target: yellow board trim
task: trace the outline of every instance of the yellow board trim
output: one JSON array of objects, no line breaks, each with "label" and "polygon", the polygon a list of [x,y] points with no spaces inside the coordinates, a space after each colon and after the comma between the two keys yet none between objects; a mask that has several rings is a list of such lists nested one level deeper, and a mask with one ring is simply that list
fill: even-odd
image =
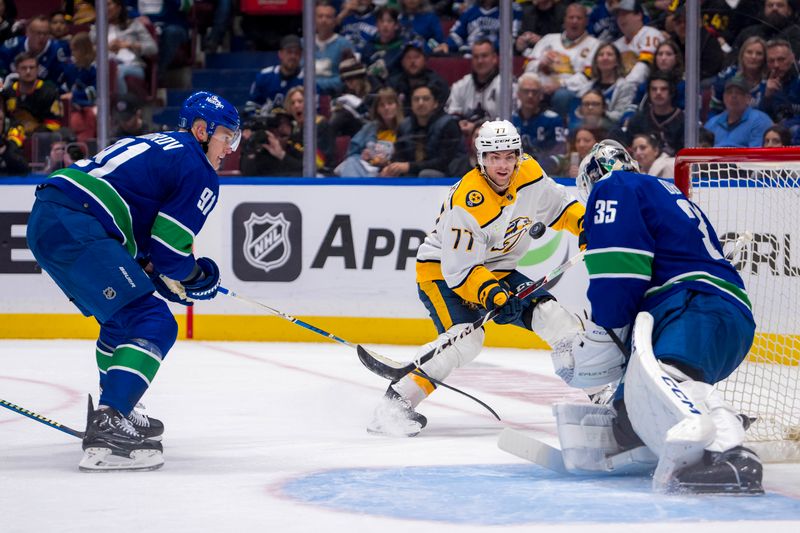
[{"label": "yellow board trim", "polygon": [[[302,342],[328,342],[321,336],[278,317],[249,315],[194,315],[194,340],[233,341]],[[430,319],[411,319],[303,316],[297,318],[354,343],[395,344],[421,346],[438,336]],[[15,339],[96,339],[100,328],[93,318],[87,318],[77,314],[1,314],[0,319],[0,338]],[[549,349],[548,345],[533,333],[510,325],[500,326],[490,322],[486,329],[486,346],[520,348]],[[179,339],[186,339],[185,315],[176,315],[179,328]]]},{"label": "yellow board trim", "polygon": [[[752,362],[779,364],[789,366],[796,366],[800,365],[800,335],[791,335],[768,333],[757,333],[747,359]],[[781,347],[780,353],[776,348]]]}]

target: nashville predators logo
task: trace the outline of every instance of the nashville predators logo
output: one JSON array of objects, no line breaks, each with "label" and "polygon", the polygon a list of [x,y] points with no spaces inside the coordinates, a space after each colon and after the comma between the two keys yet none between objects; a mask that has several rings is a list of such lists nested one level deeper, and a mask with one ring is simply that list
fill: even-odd
[{"label": "nashville predators logo", "polygon": [[482,204],[484,200],[483,194],[475,190],[471,190],[473,191],[468,192],[466,196],[466,205],[469,207],[476,207]]},{"label": "nashville predators logo", "polygon": [[519,217],[512,220],[507,227],[504,238],[503,243],[492,248],[491,252],[500,252],[504,254],[509,252],[517,245],[519,241],[527,232],[532,222],[530,218],[526,217]]}]

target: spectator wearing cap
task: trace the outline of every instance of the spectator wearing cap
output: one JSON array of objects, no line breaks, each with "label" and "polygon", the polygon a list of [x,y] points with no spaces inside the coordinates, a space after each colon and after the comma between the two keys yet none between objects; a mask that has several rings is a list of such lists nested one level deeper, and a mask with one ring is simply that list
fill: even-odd
[{"label": "spectator wearing cap", "polygon": [[450,96],[445,107],[447,113],[458,118],[461,129],[465,136],[470,134],[477,121],[499,116],[499,97],[500,81],[498,69],[499,59],[497,51],[492,41],[486,38],[480,38],[472,46],[471,63],[472,67],[471,72],[453,84]]},{"label": "spectator wearing cap", "polygon": [[749,85],[741,76],[735,76],[726,82],[724,92],[723,99],[725,110],[707,121],[704,127],[715,134],[715,147],[761,147],[764,133],[773,123],[770,117],[761,111],[750,107],[751,98]]},{"label": "spectator wearing cap", "polygon": [[543,108],[541,104],[544,93],[542,82],[537,74],[530,72],[526,72],[518,79],[516,96],[520,106],[512,113],[511,121],[517,129],[521,136],[523,151],[533,156],[546,172],[552,174],[556,172],[561,164],[566,154],[567,129],[561,116],[552,110]]},{"label": "spectator wearing cap", "polygon": [[129,93],[119,97],[113,107],[112,120],[113,118],[113,132],[111,136],[114,139],[143,135],[152,131],[144,122],[142,109],[143,105],[140,99],[135,94]]},{"label": "spectator wearing cap", "polygon": [[796,57],[792,51],[791,44],[784,40],[776,39],[767,42],[767,63],[768,75],[765,86],[763,98],[759,108],[768,114],[776,122],[784,120],[796,120],[800,113],[800,79],[796,62]]},{"label": "spectator wearing cap", "polygon": [[349,40],[358,54],[362,54],[368,42],[372,40],[377,33],[377,24],[372,0],[345,0],[337,17],[341,35]]},{"label": "spectator wearing cap", "polygon": [[389,78],[388,85],[397,91],[405,114],[409,115],[411,104],[411,92],[415,87],[423,85],[431,87],[440,97],[443,102],[448,100],[450,92],[450,86],[439,74],[427,67],[426,45],[419,39],[407,42],[403,49],[400,61],[401,71],[395,74]]},{"label": "spectator wearing cap", "polygon": [[525,51],[534,47],[544,35],[551,33],[553,29],[561,27],[566,15],[566,5],[560,0],[540,0],[536,2],[526,2],[522,7],[520,32],[515,41],[515,52],[524,55]]},{"label": "spectator wearing cap", "polygon": [[266,67],[259,72],[251,86],[249,96],[244,109],[246,116],[267,116],[273,107],[282,107],[286,94],[292,87],[303,85],[303,73],[301,65],[302,51],[302,43],[299,37],[295,35],[288,35],[282,38],[278,54],[279,64]]},{"label": "spectator wearing cap", "polygon": [[293,128],[293,118],[284,108],[274,107],[266,117],[266,123],[264,128],[255,130],[243,143],[240,164],[241,175],[249,176],[300,177],[303,172],[303,160],[302,151],[291,142],[291,136]]},{"label": "spectator wearing cap", "polygon": [[429,87],[419,86],[412,91],[411,115],[403,119],[399,127],[392,162],[381,169],[380,176],[403,176],[440,177],[446,175],[450,161],[464,154],[464,137],[455,118],[442,111],[438,96]]},{"label": "spectator wearing cap", "polygon": [[796,14],[789,0],[766,0],[763,4],[763,18],[757,23],[743,29],[736,38],[735,47],[739,49],[746,39],[752,36],[758,36],[767,41],[773,39],[783,39],[790,43],[795,57],[800,56],[800,26],[797,22]]},{"label": "spectator wearing cap", "polygon": [[767,49],[765,40],[756,35],[745,40],[739,50],[737,64],[732,65],[722,72],[718,74],[714,82],[709,112],[710,117],[724,110],[723,97],[725,83],[731,78],[738,74],[745,79],[750,87],[751,101],[751,106],[756,108],[760,106],[766,86],[765,81],[767,73]]},{"label": "spectator wearing cap", "polygon": [[[494,43],[499,42],[499,36],[500,26],[498,0],[477,0],[472,6],[463,13],[452,27],[448,37],[445,42],[437,46],[433,51],[434,53],[466,55],[470,53],[474,44],[479,40],[488,39]],[[512,37],[516,37],[519,31],[521,16],[519,5],[515,2],[513,6]]]},{"label": "spectator wearing cap", "polygon": [[399,13],[396,9],[386,6],[378,8],[375,12],[376,21],[378,32],[365,46],[362,55],[369,74],[382,81],[387,80],[389,76],[400,72],[400,58],[405,43],[409,38],[402,33],[402,27],[399,22]]},{"label": "spectator wearing cap", "polygon": [[656,49],[663,38],[661,32],[651,27],[644,25],[642,8],[639,0],[620,0],[610,9],[616,17],[617,25],[623,35],[613,43],[621,53],[625,74],[625,79],[636,84],[644,82],[649,76]]},{"label": "spectator wearing cap", "polygon": [[340,67],[340,76],[345,86],[342,95],[333,100],[330,124],[334,137],[341,136],[354,136],[367,121],[371,102],[372,95],[381,86],[378,82],[369,78],[364,64],[354,58],[344,59]]},{"label": "spectator wearing cap", "polygon": [[43,80],[49,81],[57,87],[63,71],[63,65],[69,61],[71,54],[69,44],[65,41],[56,41],[51,39],[49,19],[43,15],[34,17],[28,22],[24,36],[15,37],[5,42],[0,49],[0,76],[6,76],[9,72],[13,72],[15,59],[21,53],[26,52],[31,53],[38,63],[38,77]]},{"label": "spectator wearing cap", "polygon": [[550,97],[551,107],[562,116],[566,116],[569,111],[572,101],[586,83],[587,77],[590,73],[592,58],[600,42],[587,33],[588,14],[585,5],[575,2],[567,6],[562,33],[550,33],[541,38],[533,49],[526,50],[522,54],[529,58],[525,71],[538,74],[542,82],[542,88],[546,96]]},{"label": "spectator wearing cap", "polygon": [[673,100],[676,90],[675,80],[668,73],[657,71],[650,77],[647,95],[650,105],[638,112],[630,118],[626,129],[627,138],[624,144],[629,145],[633,136],[639,133],[652,133],[658,136],[661,143],[662,150],[670,156],[674,156],[684,145],[684,131],[685,117],[682,110],[674,105]]},{"label": "spectator wearing cap", "polygon": [[346,57],[351,56],[353,48],[349,40],[335,32],[336,22],[336,10],[329,0],[318,0],[315,7],[315,15],[316,37],[315,63],[316,83],[320,93],[332,96],[338,95],[342,88],[342,82],[339,76],[339,65]]},{"label": "spectator wearing cap", "polygon": [[429,0],[401,0],[399,21],[406,35],[414,35],[421,39],[426,43],[430,43],[429,47],[434,47],[443,42],[445,38],[442,29],[441,23],[438,16],[431,7]]},{"label": "spectator wearing cap", "polygon": [[29,171],[28,163],[25,158],[21,150],[25,137],[24,130],[18,124],[14,124],[6,115],[5,99],[0,94],[0,175],[5,176],[17,176],[26,175]]}]

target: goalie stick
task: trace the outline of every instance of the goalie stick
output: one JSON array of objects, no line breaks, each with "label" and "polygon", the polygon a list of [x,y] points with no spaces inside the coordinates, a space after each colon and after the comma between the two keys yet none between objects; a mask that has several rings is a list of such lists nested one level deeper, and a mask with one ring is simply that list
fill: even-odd
[{"label": "goalie stick", "polygon": [[12,411],[53,428],[78,438],[84,438],[84,432],[76,430],[29,410],[7,401],[0,399],[0,405]]},{"label": "goalie stick", "polygon": [[[359,358],[364,365],[372,372],[391,381],[396,381],[416,369],[439,353],[459,340],[482,327],[499,313],[499,309],[494,309],[462,330],[458,335],[451,338],[442,344],[419,356],[416,360],[409,363],[401,363],[367,349],[360,344],[356,347]],[[551,271],[542,278],[520,291],[515,297],[523,299],[563,274],[568,269],[583,260],[584,252],[581,251]]]}]

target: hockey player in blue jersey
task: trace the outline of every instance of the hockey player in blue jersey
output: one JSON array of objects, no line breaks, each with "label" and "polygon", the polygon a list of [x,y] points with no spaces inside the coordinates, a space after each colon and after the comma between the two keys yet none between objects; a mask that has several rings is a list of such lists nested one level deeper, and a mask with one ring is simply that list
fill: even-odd
[{"label": "hockey player in blue jersey", "polygon": [[[560,405],[556,410],[565,465],[575,471],[607,471],[638,461],[655,465],[654,487],[664,491],[762,494],[762,466],[757,454],[742,446],[745,432],[742,419],[712,386],[730,375],[747,355],[754,337],[755,325],[749,300],[740,276],[723,254],[723,249],[707,216],[672,183],[639,172],[638,165],[619,143],[607,140],[597,143],[581,164],[576,184],[586,200],[585,232],[588,243],[585,260],[590,279],[588,293],[594,326],[553,348],[553,361],[557,373],[571,386],[586,388],[622,379],[612,406]],[[630,361],[613,337],[625,338],[633,325],[633,339]],[[606,439],[588,438],[588,429],[606,434]],[[603,441],[606,447],[599,456],[596,443]]]},{"label": "hockey player in blue jersey", "polygon": [[177,325],[164,299],[154,296],[154,290],[168,300],[188,305],[194,300],[212,299],[218,292],[220,271],[213,259],[193,256],[193,242],[218,200],[219,188],[217,172],[225,156],[237,148],[240,135],[240,120],[235,106],[209,92],[197,92],[186,99],[179,113],[179,131],[124,138],[93,156],[52,174],[37,190],[27,229],[28,244],[39,264],[85,316],[94,316],[101,328],[96,347],[101,393],[97,410],[89,409],[80,470],[150,470],[163,465],[161,438],[164,424],[133,409],[145,393],[177,337]]}]

